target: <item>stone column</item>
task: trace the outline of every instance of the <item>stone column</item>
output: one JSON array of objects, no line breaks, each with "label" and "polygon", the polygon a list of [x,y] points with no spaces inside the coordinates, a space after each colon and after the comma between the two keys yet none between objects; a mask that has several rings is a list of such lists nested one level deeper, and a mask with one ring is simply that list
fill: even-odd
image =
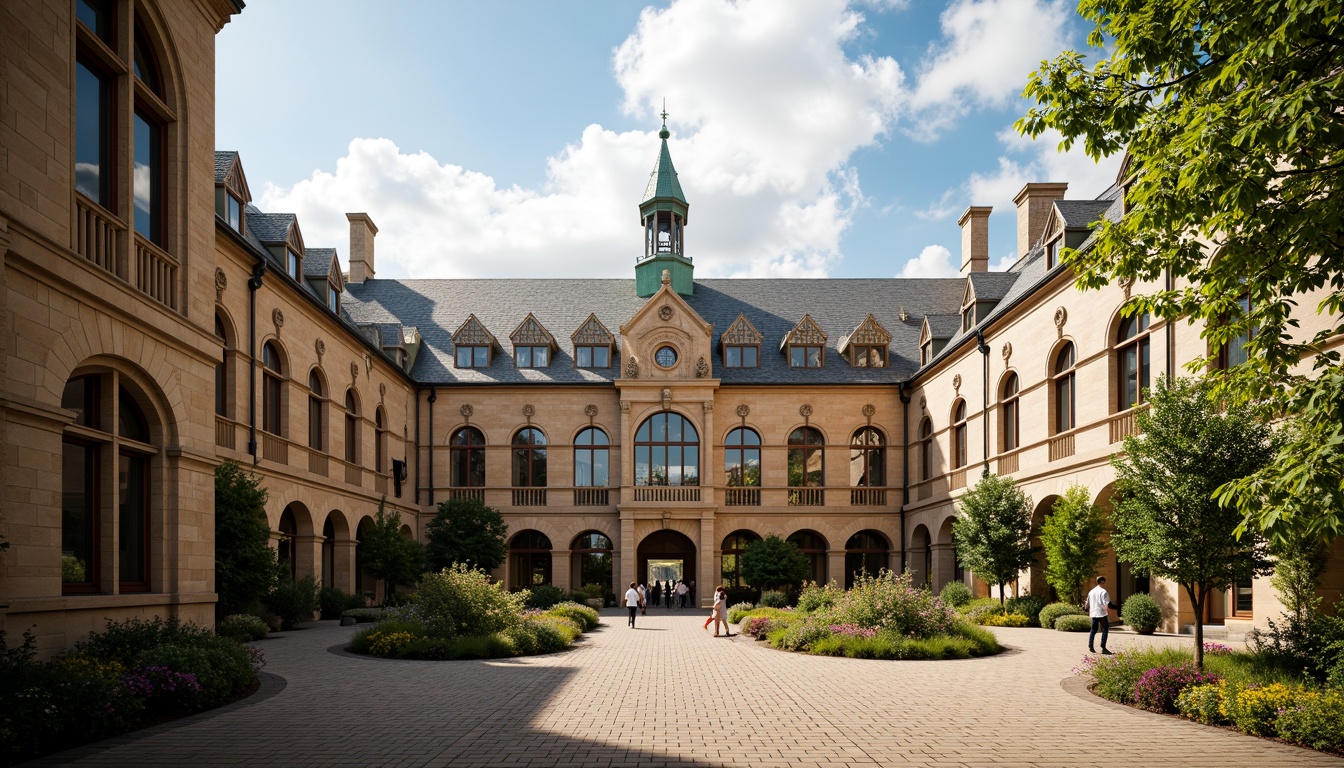
[{"label": "stone column", "polygon": [[955,568],[955,556],[954,547],[950,544],[935,544],[931,546],[933,551],[932,558],[933,567],[932,582],[932,588],[937,591],[947,584],[954,580]]},{"label": "stone column", "polygon": [[715,520],[712,513],[707,513],[701,520],[700,540],[697,545],[697,560],[699,564],[696,582],[696,597],[702,609],[713,605],[713,591],[718,584],[719,572],[721,565],[721,552],[718,547],[719,543],[716,539]]},{"label": "stone column", "polygon": [[294,542],[294,550],[297,563],[297,577],[301,579],[311,574],[315,578],[320,578],[321,552],[323,537],[314,535],[296,535]]},{"label": "stone column", "polygon": [[332,582],[334,586],[350,593],[354,593],[355,589],[356,550],[357,542],[352,539],[338,540],[334,541],[333,566]]},{"label": "stone column", "polygon": [[567,550],[552,550],[552,583],[566,592],[572,591],[571,551]]},{"label": "stone column", "polygon": [[635,573],[637,566],[637,553],[635,537],[635,520],[632,513],[624,511],[621,513],[619,537],[619,550],[613,553],[614,567],[620,577],[614,585],[614,590],[619,596],[623,594],[629,583],[635,580]]},{"label": "stone column", "polygon": [[828,578],[835,581],[843,587],[847,579],[847,575],[845,569],[845,561],[846,551],[843,549],[832,549],[827,551],[828,565]]}]

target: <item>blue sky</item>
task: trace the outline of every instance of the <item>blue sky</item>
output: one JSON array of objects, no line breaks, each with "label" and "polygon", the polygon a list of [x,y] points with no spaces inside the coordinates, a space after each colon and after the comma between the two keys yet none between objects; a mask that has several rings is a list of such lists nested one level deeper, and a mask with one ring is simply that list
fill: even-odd
[{"label": "blue sky", "polygon": [[347,250],[346,211],[366,211],[378,225],[378,277],[631,277],[641,244],[637,205],[658,151],[658,112],[666,98],[672,155],[690,204],[686,247],[701,276],[933,276],[954,273],[959,263],[958,215],[970,204],[992,205],[990,257],[1002,269],[1015,255],[1013,195],[1025,181],[1069,181],[1069,198],[1094,198],[1113,177],[1117,158],[1094,164],[1077,149],[1061,154],[1054,136],[1032,143],[1014,135],[1010,125],[1027,109],[1019,94],[1031,69],[1065,48],[1085,46],[1086,25],[1067,4],[1045,0],[867,0],[678,0],[645,6],[628,2],[350,2],[346,0],[255,0],[218,35],[216,147],[240,151],[256,203],[265,211],[298,213],[306,244]]}]

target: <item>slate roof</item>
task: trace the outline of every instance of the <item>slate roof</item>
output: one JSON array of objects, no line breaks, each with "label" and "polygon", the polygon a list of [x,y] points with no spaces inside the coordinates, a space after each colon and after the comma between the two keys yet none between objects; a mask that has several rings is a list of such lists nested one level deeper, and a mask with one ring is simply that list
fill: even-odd
[{"label": "slate roof", "polygon": [[1055,200],[1055,206],[1064,222],[1065,228],[1086,228],[1100,219],[1112,204],[1113,200],[1100,199],[1096,200]]},{"label": "slate roof", "polygon": [[320,278],[325,279],[330,275],[331,263],[336,256],[336,248],[317,248],[305,247],[305,254],[302,264],[302,272],[305,278]]},{"label": "slate roof", "polygon": [[976,301],[998,301],[1006,295],[1018,278],[1018,273],[1010,272],[976,272],[970,273],[969,278],[972,285]]},{"label": "slate roof", "polygon": [[218,184],[224,183],[227,175],[234,162],[237,162],[238,154],[236,151],[216,151],[214,154],[214,163],[215,183]]},{"label": "slate roof", "polygon": [[[715,329],[711,341],[713,374],[725,383],[803,384],[895,383],[909,377],[918,367],[918,339],[924,314],[959,308],[965,279],[887,279],[715,279],[695,281],[695,295],[681,297]],[[631,318],[648,300],[636,297],[634,280],[536,280],[522,279],[448,280],[372,280],[347,286],[343,308],[355,323],[394,323],[418,328],[424,344],[410,375],[425,384],[608,383],[620,375],[621,349],[609,369],[575,369],[569,338],[592,312],[612,331]],[[456,369],[451,334],[472,313],[495,337],[504,339],[531,312],[561,343],[548,368],[515,369],[510,345],[496,355],[487,369]],[[893,335],[889,368],[852,368],[836,349],[838,340],[865,320],[869,312]],[[779,342],[807,312],[829,336],[824,369],[790,369],[786,356],[776,350]],[[723,369],[718,337],[742,312],[763,335],[759,368]],[[904,322],[898,316],[902,307],[908,315]]]},{"label": "slate roof", "polygon": [[263,244],[277,244],[284,243],[290,227],[296,219],[295,214],[277,213],[264,213],[249,203],[246,216],[248,234]]},{"label": "slate roof", "polygon": [[951,339],[960,333],[962,319],[960,313],[940,313],[927,315],[932,339]]},{"label": "slate roof", "polygon": [[671,159],[667,141],[666,130],[661,133],[662,138],[660,154],[652,172],[642,200],[641,204],[657,198],[672,198],[683,203],[687,202],[681,187]]}]

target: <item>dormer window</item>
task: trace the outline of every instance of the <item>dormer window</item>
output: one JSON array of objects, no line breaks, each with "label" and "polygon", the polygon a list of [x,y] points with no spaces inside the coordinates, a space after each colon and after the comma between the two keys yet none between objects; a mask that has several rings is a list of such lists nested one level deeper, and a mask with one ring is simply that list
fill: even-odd
[{"label": "dormer window", "polygon": [[931,341],[927,341],[920,346],[920,365],[922,366],[926,365],[931,361],[933,354]]},{"label": "dormer window", "polygon": [[840,352],[848,358],[852,367],[861,368],[886,368],[888,360],[888,350],[891,340],[891,335],[870,313],[862,323],[850,333],[841,338],[838,347]]},{"label": "dormer window", "polygon": [[472,314],[452,335],[452,340],[455,346],[455,360],[457,368],[488,368],[492,360],[492,351],[497,345],[496,340]]},{"label": "dormer window", "polygon": [[293,248],[286,248],[287,257],[286,266],[286,270],[289,275],[295,279],[300,279],[301,269],[301,259],[298,253]]},{"label": "dormer window", "polygon": [[962,323],[961,327],[963,332],[969,331],[975,325],[974,309],[974,305],[968,305],[962,309]]},{"label": "dormer window", "polygon": [[722,335],[720,340],[723,363],[725,368],[759,368],[759,352],[762,336],[747,319],[744,314],[740,314]]},{"label": "dormer window", "polygon": [[247,204],[251,199],[237,152],[215,152],[215,213],[239,234],[244,233],[246,209]]},{"label": "dormer window", "polygon": [[824,352],[827,336],[806,313],[800,323],[784,337],[781,345],[788,356],[790,368],[822,368],[824,364]]},{"label": "dormer window", "polygon": [[326,302],[328,307],[332,312],[339,313],[339,299],[340,293],[336,287],[330,283],[327,283],[327,298]]},{"label": "dormer window", "polygon": [[577,368],[610,368],[611,351],[609,345],[580,345],[575,347],[575,359]]},{"label": "dormer window", "polygon": [[237,197],[230,193],[226,193],[226,219],[230,227],[239,233],[243,233],[242,222],[242,218],[243,204]]},{"label": "dormer window", "polygon": [[590,314],[571,338],[573,344],[575,367],[583,369],[610,368],[615,340],[613,336],[594,314]]},{"label": "dormer window", "polygon": [[823,347],[819,345],[790,345],[789,350],[790,367],[822,368],[823,364]]},{"label": "dormer window", "polygon": [[860,368],[884,368],[887,364],[887,348],[883,346],[866,346],[851,346],[851,365]]},{"label": "dormer window", "polygon": [[1058,251],[1060,242],[1060,238],[1055,238],[1046,245],[1046,251],[1047,269],[1052,269],[1058,264]]},{"label": "dormer window", "polygon": [[554,338],[530,312],[509,337],[514,345],[514,359],[516,368],[547,368],[556,344]]},{"label": "dormer window", "polygon": [[759,347],[755,345],[724,345],[724,365],[728,368],[754,368],[759,367]]},{"label": "dormer window", "polygon": [[461,368],[487,368],[490,364],[490,346],[456,346],[456,367]]},{"label": "dormer window", "polygon": [[515,363],[517,368],[546,368],[549,364],[549,346],[517,346],[514,351]]}]

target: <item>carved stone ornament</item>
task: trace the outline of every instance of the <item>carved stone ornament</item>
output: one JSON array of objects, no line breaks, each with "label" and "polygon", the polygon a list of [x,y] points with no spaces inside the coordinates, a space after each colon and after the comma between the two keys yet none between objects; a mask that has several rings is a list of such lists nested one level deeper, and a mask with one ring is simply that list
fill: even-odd
[{"label": "carved stone ornament", "polygon": [[635,358],[632,357],[627,359],[627,362],[624,369],[624,378],[633,379],[637,379],[639,376],[639,366]]},{"label": "carved stone ornament", "polygon": [[593,404],[590,404],[585,407],[584,411],[585,415],[592,419],[598,414],[599,410],[597,406]]},{"label": "carved stone ornament", "polygon": [[387,387],[385,383],[380,383],[379,388],[380,402],[384,400],[386,395]]},{"label": "carved stone ornament", "polygon": [[359,366],[357,362],[350,362],[350,372],[353,380],[358,378]]},{"label": "carved stone ornament", "polygon": [[326,347],[324,340],[319,338],[315,341],[314,346],[315,350],[320,360],[325,355]]},{"label": "carved stone ornament", "polygon": [[531,404],[526,404],[522,407],[521,411],[524,416],[530,420],[535,414],[535,407]]},{"label": "carved stone ornament", "polygon": [[952,380],[952,384],[954,388],[954,391],[958,391],[962,383],[962,379],[960,374],[955,374]]},{"label": "carved stone ornament", "polygon": [[1067,320],[1068,314],[1066,309],[1062,306],[1059,306],[1055,311],[1053,319],[1057,328],[1061,329],[1061,331]]},{"label": "carved stone ornament", "polygon": [[1012,353],[1012,346],[1010,342],[1006,342],[1002,346],[1001,351],[1002,357],[1006,363],[1011,357]]},{"label": "carved stone ornament", "polygon": [[705,378],[709,373],[709,366],[702,355],[698,360],[695,369],[695,376],[698,378]]},{"label": "carved stone ornament", "polygon": [[631,409],[631,405],[629,401],[624,401],[620,401],[620,409],[622,413],[629,413]]},{"label": "carved stone ornament", "polygon": [[745,419],[750,413],[750,409],[748,405],[744,404],[740,404],[736,409],[736,414],[740,417]]},{"label": "carved stone ornament", "polygon": [[217,302],[222,301],[222,294],[227,288],[228,281],[227,276],[222,269],[217,267],[214,274],[214,282],[217,295]]},{"label": "carved stone ornament", "polygon": [[659,318],[664,321],[668,321],[672,319],[674,312],[673,307],[665,305],[658,310]]},{"label": "carved stone ornament", "polygon": [[662,406],[664,410],[669,410],[672,398],[672,392],[670,388],[662,388],[661,395]]},{"label": "carved stone ornament", "polygon": [[272,318],[275,329],[278,337],[284,324],[284,315],[281,309],[275,308],[272,312]]},{"label": "carved stone ornament", "polygon": [[702,404],[702,409],[703,413],[708,414],[712,414],[714,411],[714,405],[713,401],[707,401]]},{"label": "carved stone ornament", "polygon": [[862,409],[862,413],[866,418],[870,418],[874,415],[876,411],[875,407],[871,404],[865,404]]},{"label": "carved stone ornament", "polygon": [[805,418],[809,418],[813,413],[813,407],[809,404],[805,404],[800,407],[799,411],[800,415]]},{"label": "carved stone ornament", "polygon": [[920,396],[919,404],[921,411],[927,411],[927,401],[925,396]]},{"label": "carved stone ornament", "polygon": [[459,409],[460,414],[466,419],[470,419],[474,412],[473,406],[469,404],[463,404]]}]

